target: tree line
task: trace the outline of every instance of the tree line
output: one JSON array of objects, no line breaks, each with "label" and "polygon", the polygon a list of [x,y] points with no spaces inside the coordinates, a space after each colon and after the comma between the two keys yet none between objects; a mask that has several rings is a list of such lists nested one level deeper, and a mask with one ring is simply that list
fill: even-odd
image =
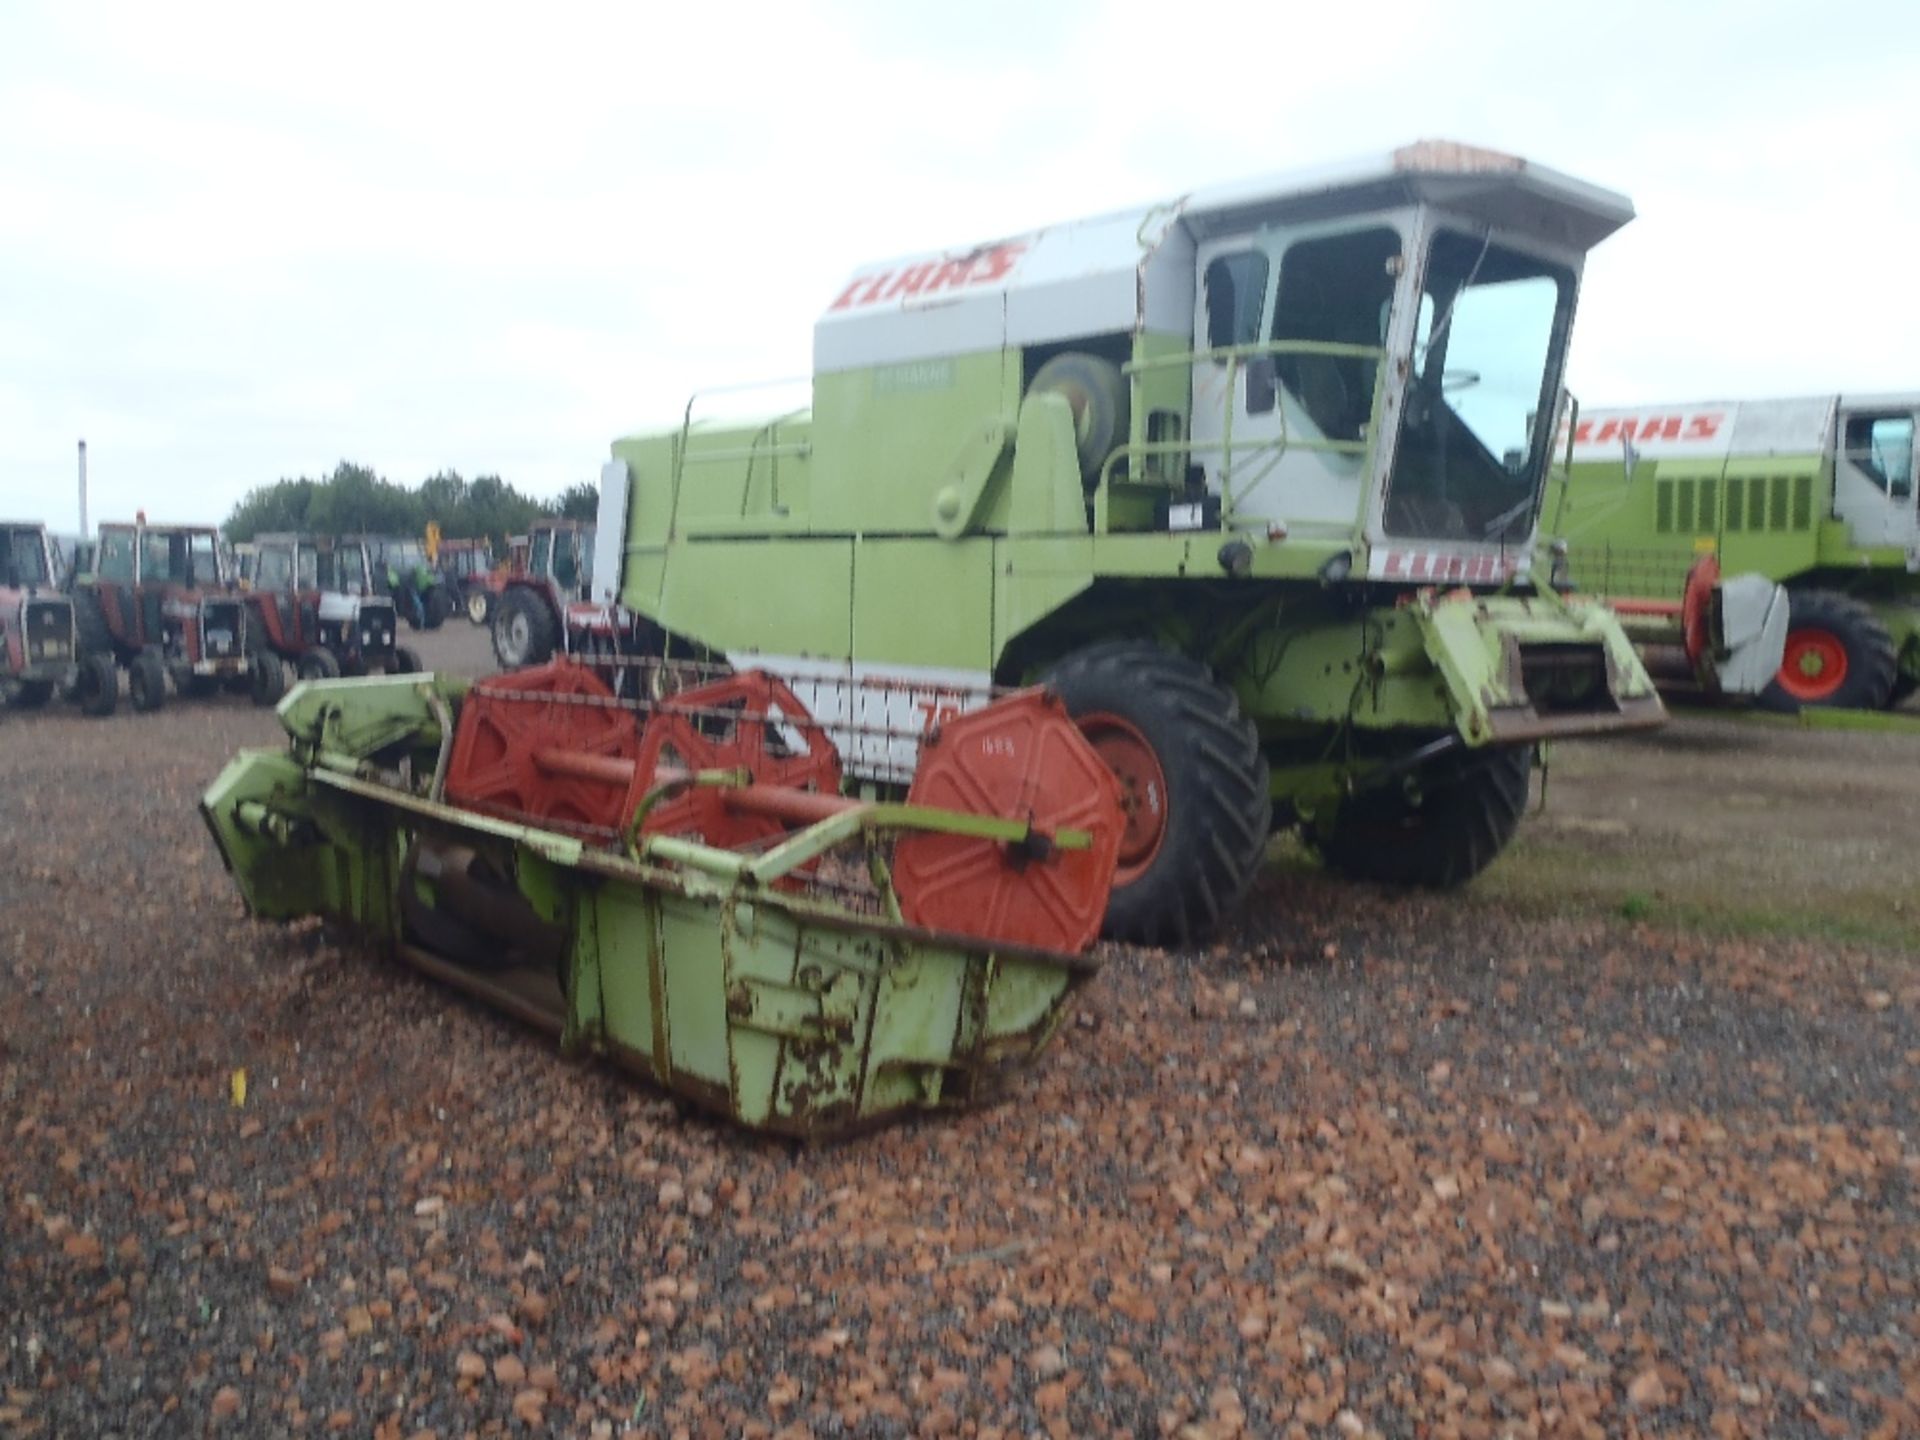
[{"label": "tree line", "polygon": [[576,483],[552,501],[529,497],[497,475],[484,475],[468,480],[455,471],[441,471],[412,488],[385,479],[364,466],[342,461],[326,479],[283,479],[251,490],[235,507],[222,527],[229,541],[247,541],[262,533],[294,531],[336,535],[359,533],[419,537],[429,522],[437,522],[444,537],[487,537],[500,552],[508,535],[525,533],[533,519],[543,516],[590,520],[596,515],[597,489],[589,482]]}]

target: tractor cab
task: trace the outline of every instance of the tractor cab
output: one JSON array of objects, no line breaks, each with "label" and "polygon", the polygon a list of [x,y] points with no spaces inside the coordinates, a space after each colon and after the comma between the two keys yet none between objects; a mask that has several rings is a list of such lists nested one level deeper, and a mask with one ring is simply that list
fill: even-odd
[{"label": "tractor cab", "polygon": [[[57,554],[43,525],[27,522],[0,522],[0,690],[11,707],[35,708],[46,703],[58,687],[74,677],[77,654],[72,601],[59,592]],[[104,672],[92,668],[78,678],[87,694],[78,697],[91,714],[111,713],[118,678],[109,666]]]},{"label": "tractor cab", "polygon": [[401,615],[415,631],[438,629],[453,610],[453,600],[423,541],[409,537],[367,537],[366,544],[370,556],[374,589],[390,598]]},{"label": "tractor cab", "polygon": [[1846,524],[1852,544],[1863,550],[1885,547],[1903,550],[1909,572],[1920,572],[1920,487],[1916,475],[1915,425],[1920,412],[1920,395],[1841,397],[1837,411],[1834,501],[1835,517]]},{"label": "tractor cab", "polygon": [[530,578],[550,582],[557,600],[566,603],[587,599],[590,591],[595,526],[584,522],[556,520],[537,523],[529,531],[526,573]]},{"label": "tractor cab", "polygon": [[[294,667],[300,678],[327,678],[370,671],[409,672],[420,669],[419,657],[396,643],[398,624],[394,600],[378,591],[368,546],[363,540],[306,534],[285,533],[257,536],[254,582],[248,596],[259,654]],[[273,666],[262,664],[255,697],[267,703],[262,691],[274,690]]]}]

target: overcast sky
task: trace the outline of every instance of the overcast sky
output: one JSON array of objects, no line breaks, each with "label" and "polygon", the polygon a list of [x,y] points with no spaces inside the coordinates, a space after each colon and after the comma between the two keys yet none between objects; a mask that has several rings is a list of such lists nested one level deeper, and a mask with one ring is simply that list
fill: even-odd
[{"label": "overcast sky", "polygon": [[75,526],[74,439],[89,439],[94,519],[132,512],[217,521],[249,487],[352,459],[409,484],[442,467],[501,475],[537,494],[594,476],[612,437],[676,414],[692,387],[806,373],[812,320],[861,261],[985,238],[1225,181],[1443,135],[1513,151],[1632,195],[1641,217],[1592,257],[1570,377],[1584,403],[1920,387],[1914,259],[1920,252],[1920,12],[1905,4],[1397,4],[852,3],[835,5],[449,4],[0,3],[0,513]]}]

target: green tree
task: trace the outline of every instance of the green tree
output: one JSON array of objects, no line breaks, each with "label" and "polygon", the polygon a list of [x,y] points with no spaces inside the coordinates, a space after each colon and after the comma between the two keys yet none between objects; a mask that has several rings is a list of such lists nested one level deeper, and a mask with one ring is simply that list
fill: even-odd
[{"label": "green tree", "polygon": [[557,514],[562,518],[575,520],[590,521],[596,519],[598,504],[598,487],[591,482],[578,482],[564,490],[556,503]]}]

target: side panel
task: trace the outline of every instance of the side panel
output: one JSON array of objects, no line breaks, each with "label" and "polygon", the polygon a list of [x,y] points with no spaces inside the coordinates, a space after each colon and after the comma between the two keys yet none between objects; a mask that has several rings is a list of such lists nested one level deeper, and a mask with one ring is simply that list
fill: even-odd
[{"label": "side panel", "polygon": [[935,523],[935,499],[969,457],[982,424],[1000,416],[1010,428],[1018,411],[1021,353],[997,350],[949,358],[938,358],[822,375],[815,382],[810,524],[814,534],[931,534]]},{"label": "side panel", "polygon": [[894,662],[983,671],[992,667],[994,587],[992,541],[982,538],[948,542],[936,540],[867,540],[856,542],[854,553],[853,655],[867,663]]},{"label": "side panel", "polygon": [[757,651],[770,654],[847,656],[851,651],[853,543],[850,539],[808,539],[796,537],[773,540],[694,541],[676,544],[662,579],[659,604],[648,608],[667,627],[730,654]]}]

